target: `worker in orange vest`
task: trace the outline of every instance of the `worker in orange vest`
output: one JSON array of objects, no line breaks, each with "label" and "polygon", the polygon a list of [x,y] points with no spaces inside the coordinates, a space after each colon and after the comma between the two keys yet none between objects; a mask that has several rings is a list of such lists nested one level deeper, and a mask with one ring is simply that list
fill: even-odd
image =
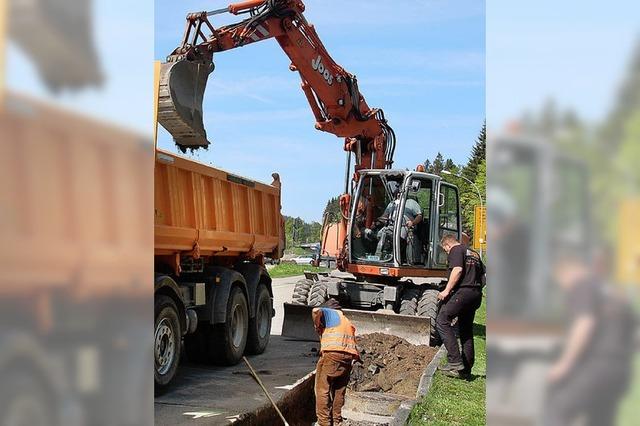
[{"label": "worker in orange vest", "polygon": [[314,326],[320,337],[321,346],[320,351],[321,356],[316,366],[315,389],[317,425],[322,426],[337,426],[342,424],[342,408],[344,404],[346,390],[349,380],[353,362],[360,361],[360,356],[356,346],[355,328],[349,320],[343,314],[337,301],[329,298],[329,301],[312,311]]}]

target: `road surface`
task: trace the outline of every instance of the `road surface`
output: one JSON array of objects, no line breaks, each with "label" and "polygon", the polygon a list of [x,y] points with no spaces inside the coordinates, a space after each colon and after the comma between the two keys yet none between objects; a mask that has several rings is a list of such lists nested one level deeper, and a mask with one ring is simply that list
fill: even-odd
[{"label": "road surface", "polygon": [[[184,363],[179,368],[176,379],[167,393],[154,399],[155,425],[219,425],[228,424],[235,418],[242,414],[262,406],[269,402],[242,362],[235,366],[225,367]],[[264,354],[248,357],[250,361],[275,400],[299,379],[315,369],[317,343],[288,340],[280,336],[283,319],[283,302],[290,302],[295,282],[302,277],[273,278],[274,307],[277,313],[272,322],[272,335],[268,348]]]}]

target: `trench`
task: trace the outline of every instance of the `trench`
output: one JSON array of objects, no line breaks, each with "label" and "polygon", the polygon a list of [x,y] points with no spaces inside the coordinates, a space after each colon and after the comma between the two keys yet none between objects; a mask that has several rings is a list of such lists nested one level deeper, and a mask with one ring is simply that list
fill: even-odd
[{"label": "trench", "polygon": [[[426,348],[399,341],[396,336],[375,334],[362,336],[366,339],[362,347],[364,365],[354,368],[346,397],[346,401],[343,412],[345,426],[404,425],[412,408],[420,398],[427,394],[437,366],[446,352],[443,348]],[[315,405],[314,388],[315,372],[311,372],[293,385],[291,389],[280,397],[277,404],[289,424],[293,426],[311,426],[315,420]],[[241,416],[235,424],[248,425],[283,424],[277,413],[269,403],[256,410]],[[403,372],[404,378],[399,382],[395,378]]]}]

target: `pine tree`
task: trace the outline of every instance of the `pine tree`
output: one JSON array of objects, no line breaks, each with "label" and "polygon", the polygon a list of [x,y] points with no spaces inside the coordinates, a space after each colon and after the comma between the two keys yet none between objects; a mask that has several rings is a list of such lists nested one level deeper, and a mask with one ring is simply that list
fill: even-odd
[{"label": "pine tree", "polygon": [[621,143],[624,138],[625,131],[625,127],[640,108],[640,42],[638,42],[627,72],[626,77],[621,86],[613,109],[607,118],[606,123],[602,132],[601,143],[607,146],[608,153],[614,147]]},{"label": "pine tree", "polygon": [[339,197],[333,197],[329,199],[323,213],[323,221],[326,214],[330,215],[329,216],[329,220],[332,222],[339,222],[341,215],[339,203]]},{"label": "pine tree", "polygon": [[475,181],[478,171],[478,167],[486,158],[486,122],[484,122],[471,152],[471,155],[467,163],[462,169],[462,173],[468,180]]}]

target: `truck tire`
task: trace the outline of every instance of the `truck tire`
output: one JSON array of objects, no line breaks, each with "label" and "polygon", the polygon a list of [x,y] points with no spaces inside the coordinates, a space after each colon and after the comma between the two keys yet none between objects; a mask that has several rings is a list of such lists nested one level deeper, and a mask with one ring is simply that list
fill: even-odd
[{"label": "truck tire", "polygon": [[401,295],[401,301],[398,313],[404,315],[416,315],[417,310],[418,306],[418,302],[421,297],[421,290],[416,288],[405,288]]},{"label": "truck tire", "polygon": [[239,362],[245,350],[247,342],[249,321],[249,313],[247,300],[242,290],[235,285],[230,291],[225,319],[225,323],[219,324],[215,324],[211,329],[207,343],[209,348],[210,357],[213,361],[228,365],[234,365]]},{"label": "truck tire", "polygon": [[437,346],[441,344],[441,338],[436,328],[435,321],[438,311],[439,302],[437,297],[440,290],[433,288],[429,288],[424,290],[418,302],[417,311],[417,315],[423,317],[430,317],[430,346]]},{"label": "truck tire", "polygon": [[264,352],[268,344],[270,336],[273,307],[272,299],[266,285],[261,283],[256,290],[255,303],[255,316],[249,320],[248,338],[246,351],[251,354],[260,354]]},{"label": "truck tire", "polygon": [[155,300],[154,306],[155,316],[154,351],[154,369],[155,389],[156,393],[160,393],[165,390],[175,375],[180,359],[180,351],[182,338],[180,324],[178,316],[178,310],[174,301],[169,296],[163,295],[159,295]]},{"label": "truck tire", "polygon": [[319,280],[321,281],[315,281],[311,287],[308,300],[308,306],[319,306],[324,303],[328,300],[327,286],[327,282]]},{"label": "truck tire", "polygon": [[293,304],[307,305],[309,294],[314,281],[309,279],[302,279],[297,281],[293,290],[292,303]]}]

